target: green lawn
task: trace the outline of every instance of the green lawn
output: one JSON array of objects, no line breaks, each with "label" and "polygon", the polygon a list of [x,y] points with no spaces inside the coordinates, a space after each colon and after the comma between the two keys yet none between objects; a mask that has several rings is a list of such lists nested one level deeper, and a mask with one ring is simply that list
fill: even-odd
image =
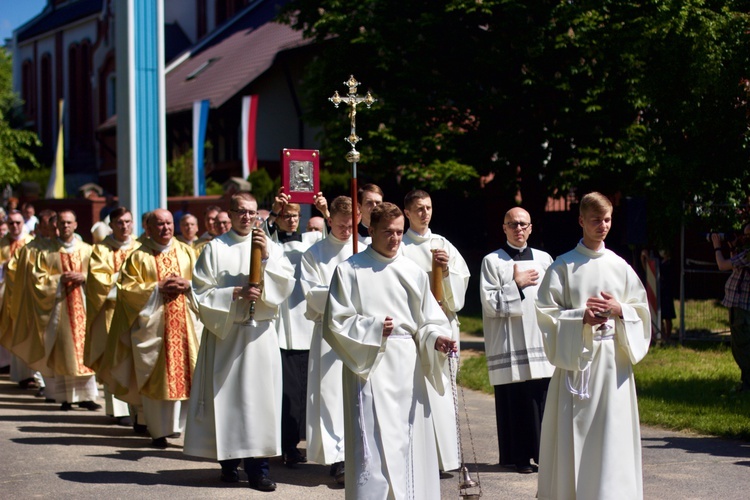
[{"label": "green lawn", "polygon": [[[689,347],[653,347],[644,360],[635,367],[635,371],[641,422],[646,425],[659,426],[675,430],[682,430],[728,438],[750,440],[750,393],[735,392],[739,381],[739,371],[727,346],[721,343],[709,342],[696,343]],[[463,386],[493,394],[493,389],[489,382],[484,354],[471,357],[464,353],[459,374]]]}]

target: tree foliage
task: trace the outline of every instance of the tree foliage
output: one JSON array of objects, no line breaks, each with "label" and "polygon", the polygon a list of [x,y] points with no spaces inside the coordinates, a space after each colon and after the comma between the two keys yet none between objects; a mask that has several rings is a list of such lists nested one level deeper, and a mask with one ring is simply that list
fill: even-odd
[{"label": "tree foliage", "polygon": [[685,214],[683,202],[707,201],[744,202],[748,196],[748,121],[750,93],[749,1],[715,0],[578,1],[464,0],[402,2],[394,0],[294,0],[288,6],[283,19],[320,43],[320,50],[305,79],[307,118],[324,129],[323,157],[331,159],[329,168],[345,169],[343,137],[349,134],[346,116],[337,117],[326,97],[344,88],[335,84],[353,74],[379,99],[372,108],[356,115],[365,172],[374,178],[393,177],[431,189],[462,186],[474,176],[492,174],[504,193],[522,192],[525,204],[540,211],[548,195],[596,189],[609,194],[647,196],[654,239],[668,238]]},{"label": "tree foliage", "polygon": [[39,166],[35,155],[36,149],[41,145],[35,133],[22,128],[23,119],[19,112],[22,102],[12,88],[12,65],[11,58],[4,47],[0,47],[0,184],[14,184],[20,182],[21,166]]}]

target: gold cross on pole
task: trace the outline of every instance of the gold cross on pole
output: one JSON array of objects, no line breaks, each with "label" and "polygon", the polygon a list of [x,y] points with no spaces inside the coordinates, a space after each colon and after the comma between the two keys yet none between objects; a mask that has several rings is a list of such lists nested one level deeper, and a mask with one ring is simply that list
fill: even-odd
[{"label": "gold cross on pole", "polygon": [[348,94],[342,98],[336,90],[333,95],[329,99],[337,109],[342,102],[350,108],[349,114],[351,122],[350,129],[350,135],[344,139],[351,145],[351,149],[346,155],[346,160],[352,165],[351,192],[351,196],[353,207],[352,213],[353,231],[352,237],[353,241],[353,252],[357,254],[358,233],[357,229],[358,225],[357,221],[358,211],[354,209],[357,199],[357,163],[360,159],[360,154],[356,149],[356,144],[362,139],[356,135],[356,109],[358,105],[364,103],[369,109],[376,100],[372,96],[369,90],[365,96],[357,96],[357,87],[361,84],[350,74],[350,78],[343,84],[348,87]]}]

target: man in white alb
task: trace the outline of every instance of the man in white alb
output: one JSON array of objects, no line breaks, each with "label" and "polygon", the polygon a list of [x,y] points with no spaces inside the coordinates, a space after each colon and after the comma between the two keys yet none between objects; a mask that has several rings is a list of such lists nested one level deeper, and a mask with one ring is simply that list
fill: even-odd
[{"label": "man in white alb", "polygon": [[[284,463],[290,467],[307,462],[307,458],[298,449],[299,442],[305,439],[308,361],[314,323],[305,316],[306,304],[301,281],[301,261],[303,253],[323,236],[323,232],[299,232],[301,209],[299,204],[290,202],[290,197],[281,188],[272,206],[271,219],[267,224],[271,237],[281,245],[285,255],[294,267],[295,283],[294,290],[287,300],[280,305],[279,315],[276,325],[282,357],[283,385],[282,412],[282,450]],[[316,200],[322,199],[322,205],[328,205],[320,193]]]},{"label": "man in white alb", "polygon": [[545,353],[555,369],[550,385],[542,426],[538,487],[539,499],[600,498],[630,500],[643,498],[641,447],[637,397],[632,367],[647,354],[651,335],[649,307],[645,290],[635,271],[621,258],[605,247],[604,242],[612,223],[612,203],[600,193],[589,193],[581,199],[579,223],[583,229],[583,238],[575,249],[561,256],[548,268],[537,295],[537,319],[544,336]]},{"label": "man in white alb", "polygon": [[344,362],[343,377],[346,462],[346,499],[414,498],[419,499],[441,498],[436,445],[426,384],[433,384],[439,394],[451,389],[442,369],[448,353],[457,351],[456,341],[452,340],[450,323],[430,292],[428,275],[412,261],[401,255],[399,250],[404,229],[404,218],[400,208],[390,203],[382,203],[372,210],[369,231],[373,241],[368,248],[338,266],[332,280],[323,323],[323,336]]},{"label": "man in white alb", "polygon": [[303,254],[301,265],[301,282],[306,303],[306,317],[313,321],[315,326],[310,349],[307,400],[307,454],[309,459],[322,464],[331,465],[331,474],[339,484],[343,484],[345,479],[344,456],[344,413],[341,377],[343,365],[339,357],[322,337],[322,323],[331,280],[337,266],[353,254],[352,235],[352,203],[349,197],[341,196],[334,199],[330,206],[329,224],[332,230],[327,237],[314,245]]},{"label": "man in white alb", "polygon": [[[243,459],[250,487],[262,491],[274,491],[277,485],[270,478],[268,457],[281,455],[282,366],[275,321],[279,306],[291,293],[294,286],[294,270],[279,245],[268,240],[262,230],[253,230],[253,223],[257,215],[257,202],[250,193],[240,192],[233,195],[230,201],[231,230],[207,243],[194,269],[193,284],[204,329],[189,405],[184,450],[186,454],[219,460],[222,469],[221,481],[236,483],[239,479],[237,468]],[[255,245],[261,250],[262,287],[249,285],[249,279],[252,249]]]},{"label": "man in white alb", "polygon": [[[412,260],[432,278],[433,257],[442,270],[442,308],[451,323],[453,340],[459,342],[460,331],[457,313],[463,308],[466,290],[469,282],[470,274],[467,264],[456,248],[445,238],[431,232],[429,225],[432,219],[433,207],[430,195],[422,190],[413,190],[406,195],[404,201],[404,213],[409,222],[409,229],[404,233],[403,246],[404,255]],[[444,471],[457,469],[460,465],[453,395],[449,392],[441,396],[428,385],[439,456],[440,469]],[[446,365],[446,377],[450,374]]]}]

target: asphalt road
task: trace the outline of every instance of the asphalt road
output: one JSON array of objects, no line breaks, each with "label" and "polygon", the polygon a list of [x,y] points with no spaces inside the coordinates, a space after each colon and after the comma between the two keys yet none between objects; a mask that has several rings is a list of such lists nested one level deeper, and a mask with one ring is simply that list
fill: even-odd
[{"label": "asphalt road", "polygon": [[[182,452],[182,439],[172,440],[167,450],[149,448],[150,438],[133,434],[132,429],[120,427],[101,410],[93,412],[76,408],[68,412],[59,411],[59,404],[45,403],[33,396],[33,391],[22,390],[1,374],[0,386],[0,498],[155,499],[255,498],[314,499],[332,500],[344,498],[344,489],[334,484],[328,473],[328,467],[310,463],[288,470],[277,457],[271,461],[271,476],[279,484],[276,493],[261,493],[249,489],[245,480],[231,486],[218,481],[219,471],[216,463],[186,456]],[[644,497],[652,499],[750,499],[750,444],[643,427]],[[461,412],[465,454],[472,478],[480,481],[482,497],[488,499],[514,499],[535,498],[536,474],[521,475],[498,466],[493,400],[491,396],[468,390],[464,392],[467,412]],[[454,474],[441,480],[442,499],[458,499],[458,476]],[[466,414],[470,420],[471,434],[466,427]]]}]

